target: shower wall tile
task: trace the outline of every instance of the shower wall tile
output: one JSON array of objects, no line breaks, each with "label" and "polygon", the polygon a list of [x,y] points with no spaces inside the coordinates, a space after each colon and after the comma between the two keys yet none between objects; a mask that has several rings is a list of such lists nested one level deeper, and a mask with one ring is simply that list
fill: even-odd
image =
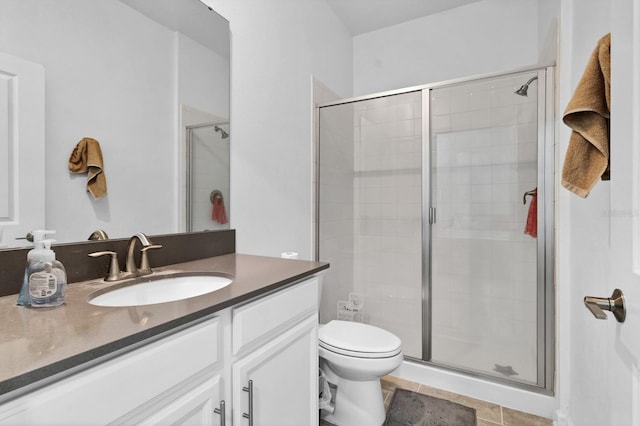
[{"label": "shower wall tile", "polygon": [[450,131],[451,127],[451,118],[449,114],[445,115],[435,115],[430,118],[430,126],[433,132],[437,133]]},{"label": "shower wall tile", "polygon": [[522,124],[535,123],[537,122],[537,105],[532,103],[523,104],[517,105],[517,120],[518,124]]},{"label": "shower wall tile", "polygon": [[537,144],[535,140],[531,142],[525,142],[518,145],[518,161],[525,162],[535,162],[537,157]]},{"label": "shower wall tile", "polygon": [[409,120],[419,118],[421,114],[416,115],[416,104],[408,102],[407,103],[403,103],[397,106],[397,120]]},{"label": "shower wall tile", "polygon": [[411,137],[415,136],[415,120],[412,118],[398,121],[395,130],[397,131],[396,138]]},{"label": "shower wall tile", "polygon": [[537,138],[537,123],[533,122],[532,123],[522,124],[519,125],[517,131],[517,140],[520,142],[536,142]]},{"label": "shower wall tile", "polygon": [[474,111],[480,110],[484,111],[488,111],[487,106],[491,104],[491,91],[487,89],[484,86],[475,90],[471,89],[472,90],[469,95],[469,110]]}]

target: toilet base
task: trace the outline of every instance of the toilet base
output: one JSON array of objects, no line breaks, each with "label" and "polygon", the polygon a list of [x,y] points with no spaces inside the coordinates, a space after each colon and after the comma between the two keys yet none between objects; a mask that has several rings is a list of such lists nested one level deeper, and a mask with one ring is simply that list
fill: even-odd
[{"label": "toilet base", "polygon": [[334,400],[335,405],[334,412],[330,414],[322,415],[325,420],[338,426],[380,426],[384,423],[386,416],[382,391],[379,379],[360,381],[350,380],[342,378],[336,375],[325,361],[321,359],[321,367],[325,373],[329,382],[336,385]]}]

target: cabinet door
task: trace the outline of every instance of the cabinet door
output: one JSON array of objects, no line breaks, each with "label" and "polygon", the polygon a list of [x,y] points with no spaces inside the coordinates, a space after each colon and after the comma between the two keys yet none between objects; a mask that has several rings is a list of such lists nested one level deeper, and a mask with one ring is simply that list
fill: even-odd
[{"label": "cabinet door", "polygon": [[[233,385],[233,425],[238,426],[244,425],[263,426],[296,426],[307,425],[312,426],[318,424],[318,391],[317,314],[308,318],[253,352],[233,363],[232,369]],[[246,417],[250,412],[253,416],[252,423]],[[250,380],[252,384],[252,396],[248,391]]]},{"label": "cabinet door", "polygon": [[225,413],[217,412],[213,412],[216,408],[219,410],[227,404],[220,405],[223,393],[221,377],[218,375],[210,379],[190,390],[162,409],[140,421],[136,421],[130,424],[137,424],[143,426],[170,425],[181,426],[224,426],[222,422],[223,417],[229,410],[225,408]]}]

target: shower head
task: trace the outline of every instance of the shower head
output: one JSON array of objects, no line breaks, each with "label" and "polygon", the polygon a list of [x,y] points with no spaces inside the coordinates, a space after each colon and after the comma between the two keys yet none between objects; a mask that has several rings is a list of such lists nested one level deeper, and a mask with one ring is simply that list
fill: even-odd
[{"label": "shower head", "polygon": [[538,78],[539,77],[535,76],[530,79],[523,85],[517,90],[514,93],[520,96],[528,96],[527,93],[529,85],[534,81],[538,79]]},{"label": "shower head", "polygon": [[214,129],[216,132],[220,132],[221,134],[222,139],[228,138],[229,137],[229,133],[225,131],[225,130],[221,128],[217,125],[214,128]]}]

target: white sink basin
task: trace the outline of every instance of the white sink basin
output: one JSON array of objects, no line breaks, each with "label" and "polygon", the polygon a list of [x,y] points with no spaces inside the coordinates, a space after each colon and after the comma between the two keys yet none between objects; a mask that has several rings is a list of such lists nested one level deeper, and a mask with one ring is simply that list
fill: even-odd
[{"label": "white sink basin", "polygon": [[163,278],[122,287],[99,295],[89,300],[90,304],[98,306],[120,307],[148,305],[181,300],[213,292],[228,286],[233,281],[228,277],[208,275],[201,276],[180,276]]}]

